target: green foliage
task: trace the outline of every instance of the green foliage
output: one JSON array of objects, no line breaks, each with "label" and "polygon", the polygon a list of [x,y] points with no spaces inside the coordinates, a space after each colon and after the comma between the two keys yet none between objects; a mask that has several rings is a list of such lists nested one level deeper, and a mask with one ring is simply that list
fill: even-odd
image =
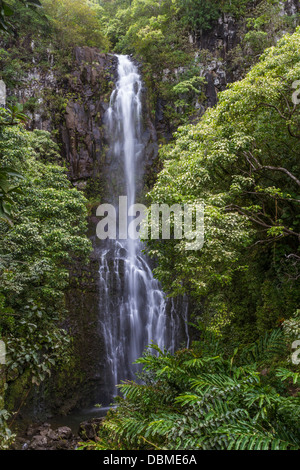
[{"label": "green foliage", "polygon": [[[37,63],[40,71],[49,72],[49,53],[52,67],[59,80],[67,81],[74,46],[89,46],[134,55],[141,63],[153,117],[158,99],[162,105],[165,121],[171,131],[195,118],[197,105],[202,111],[204,102],[203,55],[196,60],[194,41],[211,28],[222,13],[231,14],[240,20],[242,40],[230,57],[233,70],[242,73],[253,65],[262,53],[262,60],[244,80],[232,86],[220,96],[219,105],[206,113],[198,125],[179,128],[175,141],[161,149],[159,166],[165,165],[150,196],[152,203],[205,203],[205,245],[201,252],[186,252],[184,241],[149,242],[150,253],[158,262],[156,273],[169,295],[190,294],[194,316],[199,317],[207,329],[190,350],[181,350],[174,357],[154,346],[155,356],[148,353],[137,362],[144,366],[143,384],[127,383],[120,386],[125,399],[118,398],[118,408],[109,413],[96,443],[88,443],[90,449],[299,449],[299,397],[288,396],[299,385],[299,374],[291,365],[279,360],[287,351],[283,332],[294,332],[299,320],[290,318],[299,306],[299,161],[299,110],[292,101],[292,83],[300,78],[299,32],[280,40],[278,47],[262,51],[276,42],[283,30],[292,31],[299,19],[279,15],[281,4],[276,0],[264,0],[250,4],[245,0],[105,0],[90,2],[86,0],[42,0],[43,9],[28,9],[27,4],[39,5],[38,0],[8,0],[1,3],[0,28],[4,29],[0,52],[1,76],[9,87],[24,86],[24,79]],[[0,333],[8,348],[7,378],[11,384],[20,380],[26,392],[46,379],[54,367],[68,363],[73,343],[61,325],[65,315],[64,292],[68,285],[68,264],[77,257],[83,260],[90,250],[90,244],[83,235],[86,230],[86,199],[67,181],[57,146],[45,131],[26,132],[18,123],[27,121],[24,111],[35,112],[37,97],[27,101],[24,110],[16,104],[0,112]],[[42,98],[54,125],[58,125],[71,95],[55,95],[44,88]],[[0,413],[0,443],[6,449],[13,437],[7,427],[8,413],[3,409]],[[280,323],[282,330],[268,331]],[[4,394],[0,379],[0,395]],[[0,396],[0,408],[5,406]]]},{"label": "green foliage", "polygon": [[286,335],[290,340],[294,340],[298,338],[300,338],[300,310],[298,309],[289,320],[285,320],[282,324],[282,326]]},{"label": "green foliage", "polygon": [[208,30],[212,26],[213,22],[217,20],[220,14],[220,2],[213,0],[179,0],[176,2],[179,8],[179,15],[181,16],[181,20],[184,26],[198,34],[202,30]]},{"label": "green foliage", "polygon": [[12,222],[9,216],[11,215],[11,206],[12,202],[11,195],[19,191],[19,187],[11,184],[11,178],[18,179],[22,178],[22,176],[12,168],[6,167],[2,167],[0,170],[0,219],[6,222],[12,226]]},{"label": "green foliage", "polygon": [[199,87],[189,86],[189,93],[178,99],[175,92],[187,78],[183,76],[196,65],[197,71],[194,78],[200,80],[203,63],[197,63],[198,50],[196,41],[212,27],[223,14],[230,15],[239,20],[238,33],[240,40],[238,46],[229,52],[228,62],[235,73],[238,69],[239,76],[252,65],[257,62],[258,57],[265,48],[275,44],[282,31],[294,31],[298,19],[279,14],[283,4],[276,0],[262,0],[250,3],[246,0],[133,0],[132,2],[119,0],[104,0],[96,2],[100,5],[99,14],[103,32],[117,53],[133,54],[142,62],[143,74],[150,97],[150,105],[154,115],[158,98],[162,102],[165,122],[172,132],[180,125],[185,123],[199,115],[205,100],[205,96],[199,96]]},{"label": "green foliage", "polygon": [[289,318],[299,305],[299,235],[300,231],[299,196],[300,177],[298,160],[299,144],[300,108],[292,102],[293,84],[300,76],[298,47],[300,34],[299,28],[296,33],[284,37],[277,46],[269,49],[264,53],[260,62],[252,69],[244,80],[237,82],[219,96],[219,103],[214,109],[208,110],[197,125],[180,128],[175,136],[175,141],[161,148],[160,156],[164,166],[153,189],[149,194],[151,202],[172,204],[205,203],[205,243],[202,250],[193,252],[185,251],[185,240],[149,241],[149,252],[158,262],[156,274],[163,284],[166,291],[173,295],[188,293],[195,297],[204,321],[213,328],[217,328],[217,317],[223,322],[222,330],[233,341],[246,342],[267,330],[276,327],[282,319]]},{"label": "green foliage", "polygon": [[[9,31],[12,25],[9,19],[14,16],[15,10],[13,9],[15,8],[10,5],[10,2],[5,2],[2,0],[0,2],[0,30]],[[19,6],[23,4],[27,8],[32,8],[34,9],[38,7],[41,7],[41,4],[39,0],[18,0],[17,2],[17,6]]]},{"label": "green foliage", "polygon": [[101,49],[107,50],[109,44],[104,37],[100,27],[99,16],[101,9],[96,5],[91,4],[88,0],[82,0],[79,2],[76,0],[64,0],[63,2],[59,0],[41,0],[46,14],[55,31],[57,41],[64,47],[76,46],[84,46],[97,47]]},{"label": "green foliage", "polygon": [[299,14],[292,15],[282,14],[283,3],[278,0],[262,0],[253,4],[253,8],[244,10],[240,19],[239,34],[241,38],[240,42],[233,50],[229,51],[228,58],[233,71],[238,70],[239,76],[243,75],[255,64],[265,48],[275,45],[278,40],[284,34],[288,32],[293,32],[299,23]]},{"label": "green foliage", "polygon": [[11,416],[6,409],[0,409],[0,450],[8,450],[13,442],[16,436],[16,435],[12,433],[7,424],[8,421]]},{"label": "green foliage", "polygon": [[247,33],[244,38],[245,41],[253,51],[255,54],[262,53],[269,45],[269,40],[267,32],[261,31],[254,31],[252,30]]},{"label": "green foliage", "polygon": [[68,265],[77,256],[86,261],[91,249],[90,243],[86,236],[86,199],[77,189],[73,188],[67,178],[65,169],[52,163],[61,159],[57,153],[57,147],[52,141],[49,134],[44,131],[29,132],[17,126],[5,126],[0,129],[0,158],[3,168],[13,167],[24,176],[19,183],[20,192],[11,192],[12,205],[11,209],[14,223],[11,228],[0,221],[0,338],[5,341],[7,350],[6,375],[9,382],[13,383],[27,376],[25,392],[30,386],[29,380],[34,385],[38,385],[50,375],[52,369],[60,364],[67,364],[72,350],[72,343],[67,331],[61,327],[66,312],[64,294],[69,282]]},{"label": "green foliage", "polygon": [[[0,219],[6,222],[10,225],[12,225],[12,222],[10,218],[12,205],[13,201],[12,202],[11,196],[15,193],[20,192],[19,186],[12,183],[12,180],[16,181],[22,178],[22,175],[15,170],[15,168],[2,166],[0,169]],[[0,108],[0,126],[17,125],[21,122],[26,122],[28,118],[25,114],[22,113],[23,109],[21,105],[17,104],[6,107],[8,109]]]},{"label": "green foliage", "polygon": [[41,2],[42,8],[35,9],[27,8],[22,0],[8,0],[10,7],[15,11],[11,21],[14,35],[10,29],[8,33],[2,33],[2,39],[0,56],[1,66],[1,77],[5,82],[7,86],[11,88],[17,85],[24,87],[24,78],[28,79],[28,74],[38,65],[41,71],[49,72],[49,66],[56,72],[66,74],[69,70],[75,46],[85,46],[96,47],[105,52],[109,49],[109,41],[105,38],[101,29],[100,18],[100,7],[86,0],[79,1],[71,0],[45,0]]},{"label": "green foliage", "polygon": [[[41,159],[47,159],[46,153],[39,158],[37,151],[42,137],[39,131],[32,133],[10,128],[3,130],[0,139],[0,152],[2,152],[2,161],[23,171],[25,178],[20,185],[22,192],[14,197],[15,224],[12,230],[2,232],[1,248],[3,265],[9,266],[9,271],[2,272],[2,289],[12,289],[17,293],[26,292],[27,296],[34,292],[33,298],[40,299],[44,296],[49,308],[49,296],[55,299],[62,288],[67,285],[66,264],[72,257],[87,254],[89,250],[89,243],[81,234],[85,233],[86,227],[85,216],[86,212],[84,196],[74,188],[72,189],[66,177],[64,168],[49,164],[42,163]],[[47,144],[52,158],[53,152],[51,141]],[[39,148],[42,153],[45,146]],[[46,134],[42,133],[44,139]]]},{"label": "green foliage", "polygon": [[256,342],[249,346],[243,348],[241,355],[241,359],[244,364],[256,363],[260,365],[265,362],[271,359],[275,356],[282,356],[286,349],[286,344],[284,334],[281,329],[277,329],[267,333],[259,338]]},{"label": "green foliage", "polygon": [[[188,42],[188,35],[185,27],[182,23],[179,12],[180,8],[177,3],[171,0],[160,1],[156,0],[133,0],[130,5],[126,2],[107,1],[103,3],[102,23],[104,31],[114,47],[115,51],[119,53],[133,54],[142,62],[143,74],[151,101],[150,105],[154,114],[158,97],[166,102],[165,119],[174,129],[181,123],[185,122],[190,115],[196,111],[191,102],[199,97],[199,86],[201,82],[199,68],[195,67],[194,47]],[[178,101],[178,92],[175,87],[187,80],[195,80],[188,83],[183,96]]]},{"label": "green foliage", "polygon": [[57,144],[53,140],[49,138],[49,133],[46,131],[35,129],[32,135],[31,146],[34,151],[39,155],[39,159],[44,163],[55,164],[62,163],[61,161],[62,159],[59,153],[59,148]]},{"label": "green foliage", "polygon": [[[96,442],[86,443],[81,448],[100,450],[122,449],[153,450],[274,450],[299,449],[300,443],[299,425],[300,421],[299,396],[293,397],[279,391],[281,382],[292,376],[297,383],[299,374],[277,367],[277,382],[275,387],[270,385],[268,376],[261,374],[258,367],[266,361],[275,360],[287,350],[281,330],[270,333],[253,345],[248,345],[248,350],[235,351],[232,355],[225,355],[221,342],[203,330],[200,341],[193,343],[192,348],[178,351],[174,356],[154,345],[136,362],[143,365],[142,384],[132,382],[121,384],[120,389],[125,398],[117,398],[117,408],[110,411],[104,421]],[[254,356],[249,357],[249,351],[255,352]],[[152,347],[154,354],[149,353]]]},{"label": "green foliage", "polygon": [[25,123],[29,120],[27,115],[23,113],[23,105],[22,105],[18,103],[13,105],[8,105],[7,108],[0,108],[0,126],[18,125],[20,122]]}]

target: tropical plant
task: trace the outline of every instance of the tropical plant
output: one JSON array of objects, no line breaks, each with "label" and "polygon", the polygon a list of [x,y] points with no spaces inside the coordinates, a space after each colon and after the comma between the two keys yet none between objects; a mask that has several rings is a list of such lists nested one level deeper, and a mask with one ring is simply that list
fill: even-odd
[{"label": "tropical plant", "polygon": [[12,168],[6,167],[2,167],[4,168],[0,168],[0,219],[5,221],[12,226],[12,221],[10,217],[11,213],[11,207],[13,203],[11,196],[15,193],[20,191],[20,188],[11,184],[11,178],[14,177],[14,179],[19,179],[23,178],[21,174],[17,172]]},{"label": "tropical plant", "polygon": [[[80,257],[82,261],[86,260],[91,248],[89,240],[85,237],[86,227],[86,200],[82,194],[70,184],[66,175],[66,169],[50,162],[60,159],[57,146],[51,139],[50,134],[43,131],[29,132],[18,126],[5,126],[0,129],[0,157],[4,168],[16,167],[23,177],[20,181],[20,191],[10,191],[9,196],[12,200],[13,226],[9,228],[6,223],[0,221],[0,338],[6,343],[7,357],[5,368],[5,377],[10,385],[5,392],[6,396],[17,381],[22,382],[22,393],[20,398],[24,401],[31,390],[42,383],[60,363],[67,364],[70,359],[72,350],[72,341],[67,331],[62,326],[66,311],[64,294],[69,282],[68,266],[74,257]],[[2,420],[0,424],[0,446],[5,447],[12,439],[6,424],[7,413],[2,398],[4,392],[1,375],[0,386],[0,404]]]},{"label": "tropical plant", "polygon": [[[7,1],[0,0],[0,30],[7,31],[12,27],[12,25],[10,21],[10,18],[14,16],[15,11],[14,7],[11,6],[10,2],[5,2]],[[28,8],[34,8],[41,7],[41,4],[39,0],[18,0],[19,5],[23,4]]]},{"label": "tropical plant", "polygon": [[186,250],[185,240],[149,241],[149,252],[158,262],[156,274],[162,282],[166,291],[174,295],[187,292],[195,297],[198,313],[213,327],[215,318],[230,319],[231,327],[226,327],[231,339],[236,335],[237,342],[253,340],[256,335],[277,326],[282,319],[289,318],[299,306],[299,242],[300,224],[299,203],[300,169],[298,160],[299,146],[300,107],[293,101],[297,92],[294,87],[300,74],[298,45],[300,34],[299,28],[293,35],[286,35],[276,46],[265,51],[259,63],[253,67],[244,80],[235,83],[219,95],[219,102],[216,107],[207,111],[198,124],[180,128],[170,144],[162,147],[160,152],[163,168],[153,189],[149,194],[151,202],[170,205],[203,203],[205,207],[205,242],[202,250],[191,252]]},{"label": "tropical plant", "polygon": [[[12,226],[11,214],[13,201],[11,196],[15,193],[20,192],[20,187],[14,182],[23,178],[21,174],[11,167],[0,166],[0,220],[3,220]],[[0,126],[10,126],[19,125],[21,122],[24,123],[29,119],[23,112],[23,106],[19,104],[9,105],[6,108],[0,108]]]},{"label": "tropical plant", "polygon": [[109,46],[109,42],[104,37],[101,27],[98,15],[99,7],[86,0],[76,1],[78,0],[64,0],[63,2],[59,0],[42,0],[42,4],[46,15],[54,30],[57,42],[61,44],[66,48],[74,47],[74,44],[81,46],[87,45],[93,47],[97,47],[101,49],[107,50]]},{"label": "tropical plant", "polygon": [[[271,450],[300,449],[300,404],[299,397],[289,396],[286,390],[282,392],[281,381],[287,380],[291,373],[298,384],[300,379],[290,371],[283,373],[279,367],[275,373],[275,384],[271,385],[268,376],[260,372],[264,361],[276,361],[286,350],[283,333],[279,329],[266,335],[255,344],[249,345],[248,350],[234,351],[230,357],[226,355],[218,339],[202,330],[201,341],[195,342],[190,349],[180,350],[173,355],[153,345],[137,363],[143,366],[142,383],[129,382],[121,385],[120,389],[125,398],[117,397],[117,407],[109,412],[103,423],[97,441],[84,444],[82,448],[103,450],[107,449],[186,450]],[[154,354],[150,354],[150,349],[154,349]]]}]

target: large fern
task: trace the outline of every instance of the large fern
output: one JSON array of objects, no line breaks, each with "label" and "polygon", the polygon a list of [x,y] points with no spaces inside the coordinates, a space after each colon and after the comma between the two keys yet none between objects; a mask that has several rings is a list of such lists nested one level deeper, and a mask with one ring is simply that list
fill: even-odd
[{"label": "large fern", "polygon": [[[120,388],[124,398],[118,398],[118,407],[110,411],[102,426],[98,442],[85,444],[88,448],[105,449],[176,449],[193,450],[198,449],[275,450],[300,449],[300,408],[299,397],[280,394],[259,370],[264,361],[272,361],[286,350],[281,330],[275,330],[241,351],[236,350],[233,356],[226,357],[219,345],[214,344],[210,336],[211,348],[201,343],[194,343],[191,349],[178,351],[174,356],[152,344],[155,354],[151,354],[150,348],[137,362],[143,365],[143,385],[132,382],[123,383]],[[277,370],[276,380],[297,382],[299,375],[282,367]]]}]

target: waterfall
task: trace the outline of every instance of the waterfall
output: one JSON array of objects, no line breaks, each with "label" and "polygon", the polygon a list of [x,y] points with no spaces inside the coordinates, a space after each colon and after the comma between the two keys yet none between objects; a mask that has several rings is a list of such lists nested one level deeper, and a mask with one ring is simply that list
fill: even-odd
[{"label": "waterfall", "polygon": [[[181,298],[181,321],[176,310],[176,300],[169,301],[161,289],[159,282],[154,278],[149,262],[142,252],[143,246],[139,240],[128,240],[116,239],[103,242],[100,249],[99,290],[99,302],[100,327],[104,337],[105,349],[104,356],[105,372],[104,377],[107,397],[109,401],[116,393],[116,385],[122,381],[135,379],[138,367],[132,363],[141,356],[147,346],[153,342],[161,348],[166,348],[173,352],[178,345],[179,338],[186,338],[186,327],[180,323],[187,318],[187,302]],[[127,196],[128,206],[136,203],[143,186],[144,146],[142,136],[142,102],[141,98],[142,82],[136,66],[127,56],[119,55],[118,60],[118,82],[111,96],[110,105],[106,113],[105,120],[109,145],[109,149],[107,157],[110,169],[111,191],[108,197],[110,203],[117,204],[119,196]]]}]

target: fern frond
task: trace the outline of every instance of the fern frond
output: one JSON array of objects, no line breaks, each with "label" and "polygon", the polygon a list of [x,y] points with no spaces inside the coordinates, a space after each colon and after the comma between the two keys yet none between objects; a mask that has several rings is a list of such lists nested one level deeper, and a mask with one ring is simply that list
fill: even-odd
[{"label": "fern frond", "polygon": [[242,364],[246,364],[257,363],[271,359],[277,355],[282,355],[286,348],[285,338],[282,329],[276,329],[267,333],[262,337],[258,339],[255,343],[244,349],[241,355],[240,360]]}]

